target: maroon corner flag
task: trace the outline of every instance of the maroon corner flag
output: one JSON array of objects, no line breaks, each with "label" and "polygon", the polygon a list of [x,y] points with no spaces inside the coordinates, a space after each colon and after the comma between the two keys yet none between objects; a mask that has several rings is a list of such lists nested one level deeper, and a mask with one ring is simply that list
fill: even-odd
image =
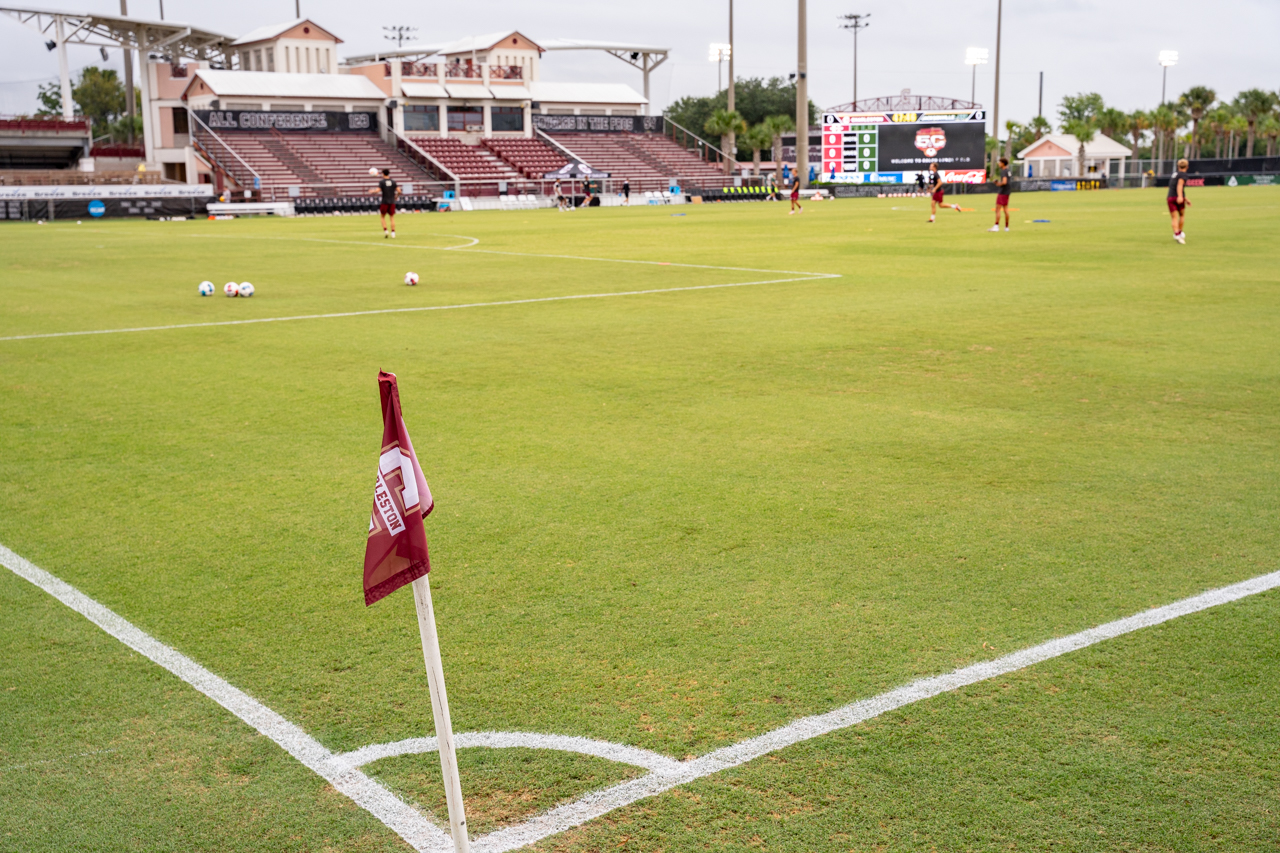
[{"label": "maroon corner flag", "polygon": [[400,588],[426,575],[430,570],[428,549],[423,520],[433,509],[433,499],[415,453],[403,420],[395,375],[381,371],[378,377],[384,426],[378,470],[364,562],[363,581],[366,605],[370,605]]}]

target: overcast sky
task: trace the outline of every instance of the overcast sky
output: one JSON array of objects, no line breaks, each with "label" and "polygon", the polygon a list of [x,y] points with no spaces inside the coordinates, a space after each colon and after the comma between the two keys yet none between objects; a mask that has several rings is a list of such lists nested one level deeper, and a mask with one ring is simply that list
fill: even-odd
[{"label": "overcast sky", "polygon": [[[1001,118],[1025,121],[1036,114],[1039,72],[1044,71],[1044,113],[1055,120],[1061,95],[1096,90],[1111,104],[1127,110],[1154,107],[1160,98],[1161,72],[1155,57],[1162,48],[1180,51],[1180,63],[1169,71],[1169,97],[1197,83],[1211,86],[1227,98],[1248,87],[1280,88],[1280,54],[1274,42],[1280,27],[1280,0],[1231,0],[1219,4],[1184,0],[1007,0],[1004,5]],[[302,13],[343,38],[342,55],[369,52],[385,44],[381,27],[400,24],[420,27],[418,37],[431,42],[511,28],[538,38],[614,39],[670,47],[672,57],[652,75],[653,113],[683,95],[714,93],[718,68],[707,60],[708,43],[727,40],[727,0],[648,0],[642,3],[607,3],[576,0],[470,0],[464,3],[409,4],[387,0],[302,0]],[[821,108],[847,102],[852,94],[852,36],[838,28],[840,13],[869,12],[871,26],[859,35],[859,95],[864,97],[894,94],[907,87],[914,93],[969,98],[971,69],[962,63],[966,46],[991,48],[992,63],[977,70],[977,101],[991,108],[997,0],[957,0],[934,4],[862,0],[808,0],[810,96]],[[737,76],[785,76],[794,70],[796,58],[796,3],[774,0],[736,0]],[[39,81],[57,78],[56,54],[45,50],[38,35],[8,19],[0,18],[0,113],[34,112]],[[232,34],[293,17],[294,0],[164,0],[165,17]],[[606,54],[561,52],[544,55],[542,79],[623,81],[641,90],[641,73]],[[49,7],[119,13],[119,0],[62,0]],[[70,48],[71,68],[102,63],[95,48]],[[128,0],[131,15],[158,18],[159,0]],[[118,51],[105,65],[120,67]]]}]

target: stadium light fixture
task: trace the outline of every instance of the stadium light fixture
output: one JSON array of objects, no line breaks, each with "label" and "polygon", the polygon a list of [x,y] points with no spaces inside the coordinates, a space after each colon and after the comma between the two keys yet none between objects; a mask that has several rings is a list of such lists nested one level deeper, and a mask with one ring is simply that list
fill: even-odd
[{"label": "stadium light fixture", "polygon": [[845,21],[839,26],[843,29],[851,30],[854,36],[853,41],[853,97],[852,102],[856,111],[858,69],[857,52],[858,32],[862,29],[869,27],[870,23],[866,19],[870,17],[871,13],[858,13],[839,16],[840,20]]},{"label": "stadium light fixture", "polygon": [[989,50],[986,48],[970,47],[966,49],[965,58],[964,62],[972,67],[971,76],[971,103],[976,101],[976,69],[978,65],[987,64],[989,60]]},{"label": "stadium light fixture", "polygon": [[1160,50],[1158,57],[1158,61],[1162,68],[1162,94],[1160,104],[1162,105],[1166,102],[1167,80],[1167,69],[1178,62],[1178,52],[1174,50]]},{"label": "stadium light fixture", "polygon": [[720,43],[713,43],[709,45],[709,53],[708,60],[712,62],[716,62],[718,66],[718,84],[717,91],[723,88],[722,79],[722,70],[723,62],[727,61],[731,54],[732,48],[730,44]]}]

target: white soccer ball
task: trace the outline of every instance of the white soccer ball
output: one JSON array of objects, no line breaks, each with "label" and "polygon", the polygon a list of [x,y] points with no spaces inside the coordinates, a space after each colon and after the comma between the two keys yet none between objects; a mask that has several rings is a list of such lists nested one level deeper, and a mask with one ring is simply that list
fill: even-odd
[{"label": "white soccer ball", "polygon": [[406,285],[413,286],[419,284],[419,277],[417,273],[413,272],[407,272],[404,277],[404,282]]},{"label": "white soccer ball", "polygon": [[379,174],[379,170],[375,167],[370,167],[368,171],[371,176],[376,176]]},{"label": "white soccer ball", "polygon": [[215,291],[213,283],[209,281],[202,281],[198,288],[200,296],[205,297],[213,295]]},{"label": "white soccer ball", "polygon": [[254,295],[255,289],[251,283],[246,281],[241,283],[238,288],[238,296],[247,298]]},{"label": "white soccer ball", "polygon": [[239,285],[235,282],[229,282],[225,284],[223,289],[226,296],[231,297],[235,297],[239,295]]}]

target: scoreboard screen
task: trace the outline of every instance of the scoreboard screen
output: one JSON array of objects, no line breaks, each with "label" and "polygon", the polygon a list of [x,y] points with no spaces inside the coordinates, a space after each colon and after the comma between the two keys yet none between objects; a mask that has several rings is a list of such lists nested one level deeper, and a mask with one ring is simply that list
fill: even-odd
[{"label": "scoreboard screen", "polygon": [[985,181],[985,111],[980,110],[884,113],[824,113],[823,123],[822,180],[850,183],[909,183],[915,181],[917,173],[927,172],[930,163],[936,163],[946,182],[979,183]]}]

